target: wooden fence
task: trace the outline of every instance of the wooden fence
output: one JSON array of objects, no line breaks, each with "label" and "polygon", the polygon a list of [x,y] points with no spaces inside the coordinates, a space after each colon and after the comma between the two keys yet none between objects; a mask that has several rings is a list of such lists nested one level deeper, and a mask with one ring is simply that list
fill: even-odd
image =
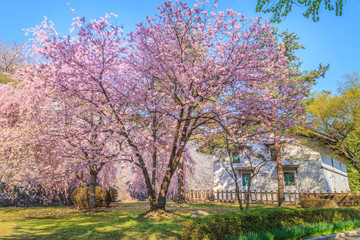
[{"label": "wooden fence", "polygon": [[[188,202],[215,202],[232,203],[237,202],[235,191],[224,191],[202,190],[192,190],[188,191],[185,191],[185,197]],[[343,192],[339,193],[319,192],[298,192],[285,192],[285,200],[288,205],[298,205],[301,198],[319,198],[320,195],[329,195],[348,194],[348,192],[344,193]],[[277,191],[262,191],[252,190],[250,197],[250,204],[277,204]],[[247,192],[240,191],[240,199],[245,203],[246,196]]]}]

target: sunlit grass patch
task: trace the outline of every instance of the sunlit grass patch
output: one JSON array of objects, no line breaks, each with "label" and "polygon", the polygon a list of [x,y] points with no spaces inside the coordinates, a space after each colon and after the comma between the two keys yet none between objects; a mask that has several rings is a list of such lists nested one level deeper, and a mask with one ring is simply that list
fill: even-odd
[{"label": "sunlit grass patch", "polygon": [[[89,212],[85,210],[77,210],[71,207],[48,207],[26,208],[0,208],[0,238],[5,239],[107,239],[179,239],[185,221],[190,218],[191,212],[197,209],[205,208],[205,206],[197,206],[197,204],[191,204],[185,207],[181,207],[174,203],[169,203],[168,208],[175,217],[161,220],[144,219],[140,216],[150,209],[148,202],[136,202],[132,203],[125,203],[113,204],[111,208],[103,209],[99,209],[95,212]],[[218,212],[228,211],[228,206],[221,206],[216,210],[211,211]]]}]

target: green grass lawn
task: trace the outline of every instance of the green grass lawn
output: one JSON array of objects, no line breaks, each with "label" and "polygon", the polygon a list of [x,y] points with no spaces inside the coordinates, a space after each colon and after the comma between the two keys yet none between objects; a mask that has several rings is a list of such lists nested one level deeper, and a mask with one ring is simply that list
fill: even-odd
[{"label": "green grass lawn", "polygon": [[360,227],[360,218],[355,220],[338,222],[336,223],[325,223],[307,224],[287,227],[279,229],[274,229],[270,232],[260,233],[251,233],[245,236],[241,236],[237,238],[229,239],[230,240],[252,240],[256,239],[267,240],[275,240],[273,239],[282,240],[291,240],[302,239],[317,236],[324,235],[357,229]]},{"label": "green grass lawn", "polygon": [[6,84],[10,82],[11,82],[15,81],[10,78],[6,77],[2,75],[1,74],[0,72],[0,84]]},{"label": "green grass lawn", "polygon": [[[91,213],[84,210],[76,210],[70,207],[48,207],[26,208],[0,208],[0,239],[179,239],[185,221],[189,219],[192,212],[196,210],[202,210],[212,213],[219,213],[233,211],[238,211],[237,205],[231,204],[193,204],[179,205],[172,203],[167,203],[167,209],[171,211],[175,215],[175,219],[152,220],[147,219],[143,219],[141,214],[145,213],[149,208],[148,203],[142,202],[135,203],[120,203],[106,209],[98,209],[96,213]],[[265,207],[254,206],[252,211],[256,211]]]}]

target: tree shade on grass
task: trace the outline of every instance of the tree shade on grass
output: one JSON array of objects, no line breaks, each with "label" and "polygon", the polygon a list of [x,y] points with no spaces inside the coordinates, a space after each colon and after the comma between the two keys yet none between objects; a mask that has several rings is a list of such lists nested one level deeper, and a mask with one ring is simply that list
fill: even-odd
[{"label": "tree shade on grass", "polygon": [[[176,218],[172,219],[144,219],[141,215],[148,210],[148,202],[137,202],[135,203],[126,203],[114,204],[109,208],[101,208],[93,213],[83,210],[78,210],[68,207],[47,207],[25,208],[0,208],[0,239],[77,239],[164,239],[179,239],[186,220],[189,220],[192,212],[196,210],[203,210],[211,214],[235,211],[239,208],[232,204],[194,204],[178,205],[171,202],[168,204],[168,208]],[[254,206],[251,210],[264,209],[263,207]]]},{"label": "tree shade on grass", "polygon": [[[148,209],[148,202],[135,202],[114,204],[109,208],[100,208],[93,212],[82,210],[76,210],[70,207],[47,207],[25,208],[0,208],[0,239],[181,239],[182,235],[186,230],[186,221],[192,221],[190,215],[194,210],[204,210],[212,215],[208,217],[228,217],[228,226],[231,226],[231,216],[243,216],[249,221],[258,218],[259,224],[250,223],[254,225],[244,234],[260,231],[261,222],[264,218],[275,217],[266,224],[267,229],[262,232],[279,233],[308,231],[313,232],[317,229],[323,229],[335,231],[341,231],[351,229],[352,224],[357,227],[360,222],[345,223],[350,220],[359,219],[359,208],[340,209],[312,209],[308,210],[292,208],[276,208],[272,206],[252,206],[249,212],[238,212],[237,204],[226,204],[222,203],[210,204],[203,204],[191,203],[180,205],[169,202],[167,207],[172,213],[173,218],[169,218],[145,219],[144,214]],[[316,225],[315,230],[302,230],[294,226],[294,229],[288,226],[303,224],[310,221],[300,216],[308,215],[313,211],[312,223],[318,223],[323,217],[327,218],[322,222],[335,222],[334,227],[322,227],[323,225]],[[206,222],[207,216],[194,219],[198,222]],[[286,220],[281,216],[294,214],[291,218]],[[285,223],[281,226],[277,226],[277,218]],[[239,238],[239,231],[229,237]],[[336,224],[340,221],[346,222],[343,224]],[[287,230],[280,229],[286,226]],[[206,227],[211,228],[211,224]]]}]

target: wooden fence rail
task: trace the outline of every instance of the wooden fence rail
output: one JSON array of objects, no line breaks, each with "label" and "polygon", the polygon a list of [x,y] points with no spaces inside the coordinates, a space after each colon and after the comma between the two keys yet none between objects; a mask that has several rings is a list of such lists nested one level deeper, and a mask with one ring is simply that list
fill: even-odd
[{"label": "wooden fence rail", "polygon": [[[185,197],[188,202],[215,202],[232,203],[237,202],[237,199],[235,191],[229,191],[197,190],[191,190],[189,191],[185,191]],[[330,195],[345,194],[349,194],[348,192],[344,193],[343,192],[339,193],[333,192],[335,193],[323,192],[298,192],[285,192],[285,200],[288,205],[298,205],[301,198],[318,198],[322,195]],[[277,191],[262,191],[252,190],[250,193],[250,204],[277,204]],[[240,191],[240,197],[241,201],[245,203],[247,191]]]}]

